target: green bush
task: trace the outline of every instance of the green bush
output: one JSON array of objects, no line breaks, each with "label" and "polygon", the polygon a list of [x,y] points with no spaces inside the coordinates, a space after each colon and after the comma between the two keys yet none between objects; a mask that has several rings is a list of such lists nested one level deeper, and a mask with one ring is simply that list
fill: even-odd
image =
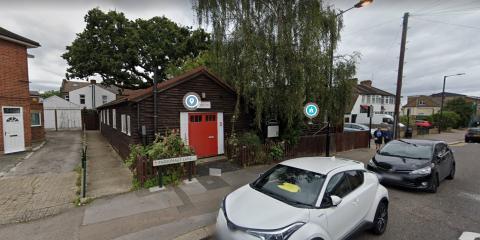
[{"label": "green bush", "polygon": [[250,131],[248,132],[242,133],[238,138],[238,144],[241,145],[249,145],[258,146],[262,144],[261,140],[257,134],[254,132]]},{"label": "green bush", "polygon": [[[125,164],[133,170],[136,165],[136,161],[139,156],[143,157],[147,157],[150,161],[158,159],[170,158],[177,157],[195,155],[194,151],[189,146],[185,145],[182,139],[175,131],[171,131],[164,136],[158,136],[152,144],[147,146],[137,145],[131,145],[130,147],[131,153],[125,161]],[[163,181],[164,185],[178,184],[184,174],[183,164],[170,164],[162,167]],[[157,177],[153,177],[146,180],[143,187],[147,188],[158,185],[158,181]],[[140,188],[140,184],[135,176],[133,182],[133,188],[136,189]]]},{"label": "green bush", "polygon": [[[442,129],[453,128],[459,128],[459,127],[461,123],[461,119],[459,115],[457,113],[449,111],[444,111],[442,116],[443,118],[443,123],[441,127]],[[433,122],[435,126],[439,126],[441,125],[440,121],[440,113],[439,113],[432,115],[433,119]]]},{"label": "green bush", "polygon": [[284,155],[284,151],[283,144],[279,143],[278,143],[274,145],[270,148],[270,157],[273,161],[277,161],[282,159]]}]

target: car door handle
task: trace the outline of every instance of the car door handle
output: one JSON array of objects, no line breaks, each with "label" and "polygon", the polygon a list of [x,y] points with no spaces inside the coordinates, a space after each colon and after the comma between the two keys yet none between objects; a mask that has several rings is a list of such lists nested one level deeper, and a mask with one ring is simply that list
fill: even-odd
[{"label": "car door handle", "polygon": [[214,136],[210,136],[207,138],[212,139],[214,138]]},{"label": "car door handle", "polygon": [[359,199],[357,198],[353,201],[353,205],[358,206],[359,204]]}]

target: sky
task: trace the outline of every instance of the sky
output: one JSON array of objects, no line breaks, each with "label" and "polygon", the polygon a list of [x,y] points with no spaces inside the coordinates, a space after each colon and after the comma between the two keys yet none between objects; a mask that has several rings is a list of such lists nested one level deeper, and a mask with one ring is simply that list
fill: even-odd
[{"label": "sky", "polygon": [[[405,12],[410,12],[403,79],[402,96],[437,93],[442,90],[443,76],[460,73],[467,73],[463,76],[447,78],[446,91],[476,96],[480,96],[480,24],[480,0],[375,0],[372,4],[366,7],[352,10],[343,14],[344,27],[341,33],[341,42],[336,54],[350,54],[357,51],[362,55],[357,66],[357,79],[362,80],[371,79],[375,87],[395,93],[403,16]],[[61,57],[66,47],[85,26],[84,17],[88,10],[97,7],[105,11],[110,10],[123,11],[129,19],[143,18],[147,19],[156,16],[165,16],[182,25],[199,27],[190,0],[106,0],[62,1],[50,0],[36,1],[20,0],[12,1],[0,0],[0,26],[18,34],[39,42],[42,47],[28,50],[36,57],[29,59],[29,67],[30,89],[44,91],[59,88],[66,71],[67,63]],[[325,0],[325,4],[332,5],[339,10],[344,10],[355,4],[357,0]]]}]

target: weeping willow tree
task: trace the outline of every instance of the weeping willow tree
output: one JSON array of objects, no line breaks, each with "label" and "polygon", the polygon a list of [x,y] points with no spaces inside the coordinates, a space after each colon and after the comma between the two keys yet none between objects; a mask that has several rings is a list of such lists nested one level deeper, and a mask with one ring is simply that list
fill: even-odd
[{"label": "weeping willow tree", "polygon": [[253,109],[255,125],[260,129],[264,122],[275,118],[280,124],[284,138],[295,137],[306,122],[302,110],[306,102],[316,102],[322,110],[318,118],[323,120],[327,114],[336,122],[342,121],[346,106],[350,101],[354,83],[350,80],[355,73],[356,55],[336,57],[333,72],[334,84],[329,84],[331,58],[329,51],[336,48],[342,26],[342,19],[336,16],[335,10],[330,6],[325,6],[321,0],[195,0],[194,7],[200,24],[212,30],[211,67],[218,74],[236,88],[240,96],[245,102],[246,110]]}]

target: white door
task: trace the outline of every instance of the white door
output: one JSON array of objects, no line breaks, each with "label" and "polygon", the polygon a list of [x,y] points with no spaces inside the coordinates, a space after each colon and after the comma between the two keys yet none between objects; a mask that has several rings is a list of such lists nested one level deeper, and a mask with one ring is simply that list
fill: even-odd
[{"label": "white door", "polygon": [[3,117],[3,123],[4,149],[4,153],[10,153],[17,152],[25,150],[24,127],[23,116],[23,111],[22,107],[2,107]]}]

